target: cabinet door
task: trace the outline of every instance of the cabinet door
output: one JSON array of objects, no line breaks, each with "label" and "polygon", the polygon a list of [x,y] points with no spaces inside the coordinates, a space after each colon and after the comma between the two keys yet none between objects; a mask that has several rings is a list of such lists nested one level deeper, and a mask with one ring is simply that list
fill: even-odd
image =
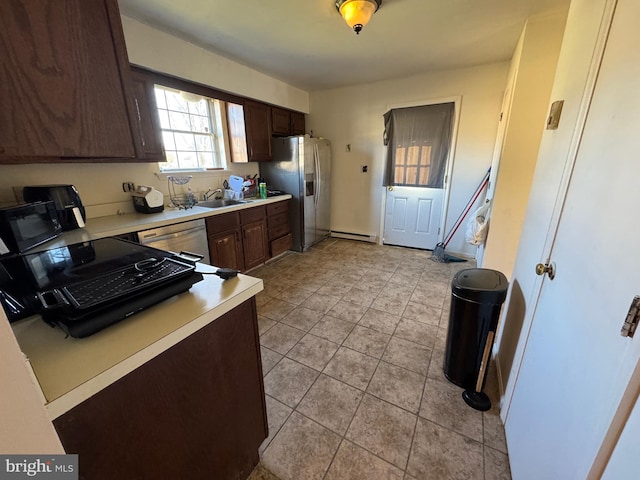
[{"label": "cabinet door", "polygon": [[291,112],[291,135],[305,135],[305,117],[303,113],[295,112]]},{"label": "cabinet door", "polygon": [[259,221],[242,226],[243,236],[244,263],[246,271],[265,262],[268,258],[267,230],[265,220]]},{"label": "cabinet door", "polygon": [[271,110],[268,105],[256,102],[246,101],[244,105],[245,126],[247,138],[248,156],[249,161],[270,161],[272,158],[271,143]]},{"label": "cabinet door", "polygon": [[227,122],[231,159],[232,163],[245,163],[249,161],[247,146],[247,137],[245,123],[244,109],[243,105],[227,102]]},{"label": "cabinet door", "polygon": [[97,158],[134,158],[139,142],[136,131],[130,127],[134,113],[127,55],[116,0],[16,0],[0,2],[0,127],[0,163],[28,162],[34,157]]},{"label": "cabinet door", "polygon": [[208,240],[209,244],[209,252],[212,265],[219,267],[236,269],[241,271],[244,270],[242,256],[242,245],[240,239],[240,234],[239,230],[235,230],[213,236],[209,236]]},{"label": "cabinet door", "polygon": [[161,128],[157,108],[153,82],[142,72],[132,69],[133,95],[136,109],[137,123],[141,140],[141,150],[142,154],[139,158],[140,160],[157,162],[160,161],[166,161],[163,145],[161,138]]},{"label": "cabinet door", "polygon": [[290,135],[291,131],[291,112],[287,110],[275,107],[271,107],[272,127],[272,134],[286,136]]}]

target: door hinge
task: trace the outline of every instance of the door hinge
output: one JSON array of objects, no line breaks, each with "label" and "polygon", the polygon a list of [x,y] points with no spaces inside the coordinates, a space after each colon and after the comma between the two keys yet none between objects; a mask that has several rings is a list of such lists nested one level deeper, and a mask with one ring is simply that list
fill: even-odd
[{"label": "door hinge", "polygon": [[441,231],[441,229],[439,226],[438,230],[437,235],[439,235]]},{"label": "door hinge", "polygon": [[622,327],[621,332],[622,337],[633,337],[639,322],[640,322],[640,296],[635,296],[631,304],[630,308]]}]

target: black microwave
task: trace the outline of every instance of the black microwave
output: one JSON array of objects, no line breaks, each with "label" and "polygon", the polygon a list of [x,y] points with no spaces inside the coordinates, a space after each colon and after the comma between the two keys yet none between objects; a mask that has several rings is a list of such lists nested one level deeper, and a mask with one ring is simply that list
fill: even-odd
[{"label": "black microwave", "polygon": [[31,203],[0,209],[0,255],[11,253],[21,253],[58,236],[62,229],[57,217],[55,206],[52,201]]}]

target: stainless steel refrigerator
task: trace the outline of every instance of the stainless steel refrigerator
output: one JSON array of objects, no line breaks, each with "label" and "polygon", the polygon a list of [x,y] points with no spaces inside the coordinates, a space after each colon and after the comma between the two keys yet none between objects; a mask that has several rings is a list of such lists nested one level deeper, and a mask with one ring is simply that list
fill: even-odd
[{"label": "stainless steel refrigerator", "polygon": [[330,179],[331,157],[330,143],[327,139],[312,138],[308,135],[272,139],[272,147],[273,161],[260,163],[260,176],[270,189],[280,190],[292,195],[290,217],[293,244],[292,249],[298,251],[304,251],[330,234]]}]

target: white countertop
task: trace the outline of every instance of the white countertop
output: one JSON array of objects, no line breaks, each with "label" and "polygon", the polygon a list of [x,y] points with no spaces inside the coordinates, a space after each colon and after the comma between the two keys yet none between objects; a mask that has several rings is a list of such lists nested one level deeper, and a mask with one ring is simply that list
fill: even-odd
[{"label": "white countertop", "polygon": [[[235,278],[224,281],[215,275],[206,275],[204,280],[193,285],[189,291],[172,297],[86,338],[78,339],[67,337],[61,329],[48,326],[36,315],[13,324],[13,330],[22,351],[27,357],[45,398],[45,405],[52,420],[56,418],[208,324],[257,294],[264,288],[262,280],[240,274]],[[215,268],[199,264],[198,271]]]},{"label": "white countertop", "polygon": [[[61,329],[48,327],[38,315],[13,323],[12,328],[22,351],[29,361],[37,382],[41,388],[49,415],[52,420],[56,418],[109,385],[263,290],[262,280],[240,274],[235,278],[225,281],[214,275],[206,275],[203,281],[197,283],[188,291],[165,300],[95,334],[82,339],[67,337]],[[186,210],[168,209],[161,213],[149,214],[133,213],[88,219],[85,228],[66,232],[56,239],[37,247],[34,251],[55,248],[70,244],[154,228],[291,199],[290,194],[214,209],[197,206]],[[198,272],[216,268],[198,263]]]},{"label": "white countertop", "polygon": [[88,219],[84,228],[68,231],[55,239],[45,243],[32,250],[34,252],[97,239],[155,228],[188,221],[206,217],[278,202],[291,199],[292,195],[282,195],[265,199],[250,199],[243,203],[214,209],[196,206],[188,209],[166,209],[162,212],[153,214],[133,213],[92,218]]}]

